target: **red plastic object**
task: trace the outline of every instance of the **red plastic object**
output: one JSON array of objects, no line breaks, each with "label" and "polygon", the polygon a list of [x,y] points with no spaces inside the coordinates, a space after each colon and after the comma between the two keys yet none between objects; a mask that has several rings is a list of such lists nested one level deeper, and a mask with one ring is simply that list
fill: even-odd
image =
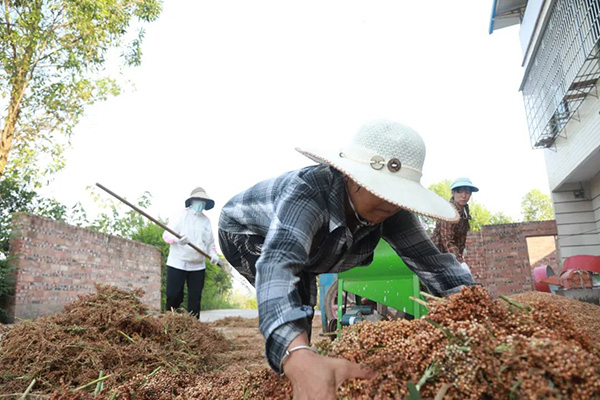
[{"label": "red plastic object", "polygon": [[563,272],[560,277],[561,286],[566,289],[579,288],[593,288],[593,283],[591,273],[587,271],[578,269],[572,269]]},{"label": "red plastic object", "polygon": [[555,275],[554,271],[549,265],[537,267],[533,269],[533,273],[534,287],[536,291],[552,293],[551,292],[550,288],[546,282],[542,282],[542,280],[551,276]]},{"label": "red plastic object", "polygon": [[562,270],[565,271],[574,269],[587,271],[596,273],[600,274],[600,256],[586,255],[579,255],[573,256],[567,258],[564,262]]}]

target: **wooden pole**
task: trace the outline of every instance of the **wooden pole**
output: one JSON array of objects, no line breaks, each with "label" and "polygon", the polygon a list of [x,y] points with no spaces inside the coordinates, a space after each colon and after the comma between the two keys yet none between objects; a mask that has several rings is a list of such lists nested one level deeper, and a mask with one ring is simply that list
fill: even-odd
[{"label": "wooden pole", "polygon": [[[96,183],[96,187],[97,186],[119,200],[150,220],[176,237],[181,238],[182,236],[177,233],[148,214],[144,211],[138,207],[132,204],[123,198],[119,196],[99,183]],[[209,255],[192,243],[188,243],[188,245],[210,260],[211,258]]]}]

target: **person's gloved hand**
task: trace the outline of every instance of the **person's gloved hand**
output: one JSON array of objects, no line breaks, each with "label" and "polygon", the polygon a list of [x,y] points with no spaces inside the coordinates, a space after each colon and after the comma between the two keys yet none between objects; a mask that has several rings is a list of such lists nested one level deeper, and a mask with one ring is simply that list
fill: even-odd
[{"label": "person's gloved hand", "polygon": [[219,265],[220,267],[220,258],[216,255],[212,255],[210,260],[212,265]]},{"label": "person's gloved hand", "polygon": [[185,235],[183,236],[182,236],[176,240],[176,243],[183,246],[189,244],[190,242],[190,241]]}]

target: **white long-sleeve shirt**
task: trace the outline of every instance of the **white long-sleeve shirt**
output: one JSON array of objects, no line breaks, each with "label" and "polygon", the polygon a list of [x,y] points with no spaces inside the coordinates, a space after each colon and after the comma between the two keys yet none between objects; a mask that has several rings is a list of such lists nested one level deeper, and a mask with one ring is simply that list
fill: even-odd
[{"label": "white long-sleeve shirt", "polygon": [[[191,208],[186,208],[173,218],[168,225],[170,229],[176,232],[180,235],[185,236],[196,246],[212,257],[217,255],[215,243],[211,225],[209,218],[202,213],[196,213]],[[163,234],[163,239],[170,244],[170,248],[167,261],[167,265],[175,268],[187,271],[194,271],[201,270],[206,268],[205,257],[188,245],[181,245],[176,243],[177,238],[166,230]]]}]

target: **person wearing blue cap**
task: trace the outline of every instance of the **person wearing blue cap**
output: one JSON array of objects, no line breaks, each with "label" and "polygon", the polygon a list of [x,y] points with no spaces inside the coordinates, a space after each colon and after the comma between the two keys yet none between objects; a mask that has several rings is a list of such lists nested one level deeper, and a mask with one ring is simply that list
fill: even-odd
[{"label": "person wearing blue cap", "polygon": [[467,234],[470,229],[469,221],[471,217],[468,203],[473,192],[480,191],[477,187],[473,185],[470,179],[462,177],[455,180],[451,185],[451,189],[452,195],[449,202],[456,210],[460,217],[458,222],[450,222],[438,220],[431,239],[438,249],[443,253],[453,253],[464,268],[469,269],[468,265],[464,261],[465,250]]}]

